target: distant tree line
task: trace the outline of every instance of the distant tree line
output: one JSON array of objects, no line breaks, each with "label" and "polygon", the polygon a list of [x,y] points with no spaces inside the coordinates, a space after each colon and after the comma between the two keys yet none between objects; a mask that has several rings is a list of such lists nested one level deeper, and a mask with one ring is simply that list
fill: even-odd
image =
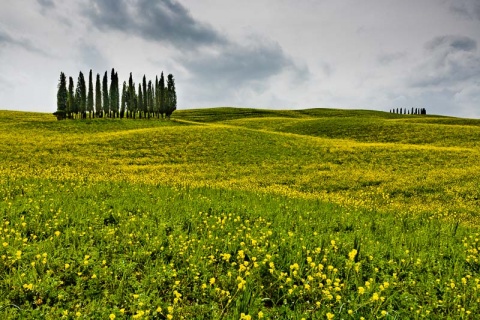
[{"label": "distant tree line", "polygon": [[169,118],[176,109],[177,105],[177,99],[174,78],[172,74],[167,75],[166,85],[163,73],[153,81],[147,81],[144,74],[142,83],[138,83],[138,92],[131,72],[128,83],[124,80],[121,93],[117,72],[112,68],[110,76],[110,86],[108,82],[108,74],[106,70],[101,83],[100,74],[96,75],[95,91],[93,86],[92,69],[89,73],[88,89],[83,74],[80,70],[76,86],[72,77],[69,77],[68,86],[65,74],[61,71],[57,94],[57,111],[53,114],[60,120],[66,119],[107,118],[163,118]]},{"label": "distant tree line", "polygon": [[425,108],[413,108],[412,106],[411,110],[406,108],[396,108],[390,109],[390,113],[401,114],[421,115],[426,115],[427,113]]}]

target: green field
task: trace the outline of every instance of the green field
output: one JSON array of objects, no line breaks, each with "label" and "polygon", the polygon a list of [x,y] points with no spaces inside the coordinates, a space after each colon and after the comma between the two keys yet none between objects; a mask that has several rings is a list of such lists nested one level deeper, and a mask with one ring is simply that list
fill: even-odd
[{"label": "green field", "polygon": [[375,111],[322,109],[287,111],[226,108],[175,111],[171,121],[103,119],[58,122],[49,114],[0,111],[0,210],[2,217],[0,232],[0,318],[37,319],[115,319],[130,318],[155,319],[417,319],[475,319],[480,312],[480,120],[434,116],[401,115]]}]

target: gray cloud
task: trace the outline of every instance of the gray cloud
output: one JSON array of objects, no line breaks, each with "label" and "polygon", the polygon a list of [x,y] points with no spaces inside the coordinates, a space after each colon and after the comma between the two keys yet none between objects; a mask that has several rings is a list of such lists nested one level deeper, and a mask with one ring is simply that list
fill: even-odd
[{"label": "gray cloud", "polygon": [[53,0],[37,0],[37,2],[42,8],[47,9],[53,9],[55,6],[55,4]]},{"label": "gray cloud", "polygon": [[206,97],[217,100],[220,92],[222,97],[226,97],[230,94],[234,95],[242,90],[247,90],[258,94],[264,92],[271,85],[267,81],[272,77],[288,70],[296,81],[301,82],[309,73],[308,68],[297,66],[291,58],[287,56],[280,45],[267,39],[251,37],[242,44],[229,40],[227,36],[218,31],[211,26],[193,18],[187,9],[179,3],[173,0],[163,0],[159,1],[147,0],[90,0],[89,5],[83,14],[91,21],[93,26],[101,30],[116,31],[137,36],[146,40],[169,44],[178,49],[177,56],[173,58],[177,69],[185,70],[189,92],[195,92],[201,99]]},{"label": "gray cloud", "polygon": [[134,34],[147,40],[152,40],[171,44],[176,47],[194,49],[204,46],[221,45],[228,42],[225,37],[221,35],[210,26],[194,19],[190,14],[188,10],[179,3],[172,0],[163,0],[159,1],[151,0],[138,0],[134,1],[120,0],[90,0],[89,4],[84,11],[84,15],[91,21],[94,26],[102,30],[114,30]]},{"label": "gray cloud", "polygon": [[454,0],[454,1],[450,6],[450,10],[455,13],[465,18],[474,19],[480,20],[480,1],[476,0]]},{"label": "gray cloud", "polygon": [[402,59],[406,57],[406,53],[404,52],[397,52],[393,53],[387,53],[381,54],[377,56],[377,61],[382,65],[388,65],[394,62]]},{"label": "gray cloud", "polygon": [[426,45],[426,49],[430,51],[435,51],[442,48],[450,50],[459,51],[475,51],[477,48],[477,44],[475,40],[468,37],[462,36],[448,35],[444,35],[446,36],[441,36],[437,37],[430,41]]},{"label": "gray cloud", "polygon": [[99,72],[101,74],[108,68],[109,64],[108,60],[106,58],[98,48],[91,44],[85,43],[86,42],[81,42],[77,49],[79,60],[82,64],[81,69],[87,68],[92,69],[95,73]]},{"label": "gray cloud", "polygon": [[414,74],[408,79],[408,83],[411,87],[424,88],[446,87],[453,88],[459,88],[465,85],[470,81],[480,81],[480,56],[476,50],[477,46],[476,41],[468,37],[447,35],[435,38],[425,44],[426,54],[425,61],[415,68]]},{"label": "gray cloud", "polygon": [[0,46],[9,46],[20,47],[28,51],[37,53],[41,54],[45,56],[49,56],[51,55],[47,53],[41,49],[34,45],[32,43],[30,40],[22,37],[14,37],[12,36],[4,30],[3,31],[0,27]]},{"label": "gray cloud", "polygon": [[215,77],[220,78],[222,82],[234,83],[245,82],[253,82],[265,79],[280,72],[284,66],[293,66],[292,61],[286,57],[281,48],[277,43],[270,43],[268,44],[255,44],[248,46],[231,45],[216,53],[207,53],[201,56],[192,56],[184,57],[179,61],[191,72],[196,75],[211,75]]},{"label": "gray cloud", "polygon": [[216,52],[208,52],[180,56],[177,62],[191,73],[191,90],[196,90],[196,86],[201,82],[202,92],[197,93],[199,97],[218,100],[220,91],[222,97],[235,96],[246,90],[253,94],[261,94],[269,88],[269,79],[284,72],[288,72],[293,85],[304,82],[310,75],[309,69],[305,66],[297,66],[292,59],[286,55],[279,43],[256,39],[247,45],[231,44]]}]

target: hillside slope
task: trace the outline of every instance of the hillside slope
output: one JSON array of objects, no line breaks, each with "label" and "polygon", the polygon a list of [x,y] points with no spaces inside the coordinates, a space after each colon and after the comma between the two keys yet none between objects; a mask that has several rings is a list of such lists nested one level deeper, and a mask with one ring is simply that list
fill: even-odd
[{"label": "hillside slope", "polygon": [[314,198],[336,203],[397,212],[437,212],[441,215],[446,214],[452,219],[477,220],[480,195],[480,148],[480,121],[476,120],[428,116],[395,115],[383,112],[321,109],[290,111],[220,108],[216,109],[178,111],[172,121],[104,119],[56,122],[50,115],[1,112],[2,160],[0,168],[4,175],[41,176],[56,179],[76,179],[84,177],[93,180],[137,181],[152,184],[203,186],[240,190],[255,190],[299,197]]},{"label": "hillside slope", "polygon": [[57,121],[49,114],[0,111],[0,240],[0,319],[48,319],[71,318],[100,319],[130,318],[167,319],[411,319],[473,319],[480,311],[480,269],[479,168],[479,121],[431,116],[400,116],[381,112],[325,109],[286,111],[223,108],[217,109],[178,111],[171,121],[102,119]]}]

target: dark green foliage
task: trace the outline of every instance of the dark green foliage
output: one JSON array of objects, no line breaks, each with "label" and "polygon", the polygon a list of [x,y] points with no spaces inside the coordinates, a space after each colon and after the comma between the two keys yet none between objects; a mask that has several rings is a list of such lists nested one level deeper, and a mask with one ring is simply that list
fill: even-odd
[{"label": "dark green foliage", "polygon": [[57,94],[57,112],[56,110],[57,119],[61,120],[65,119],[66,115],[67,103],[67,96],[66,79],[65,74],[61,71],[60,77]]},{"label": "dark green foliage", "polygon": [[153,86],[151,81],[148,82],[147,91],[147,107],[148,117],[149,119],[154,110],[154,91]]},{"label": "dark green foliage", "polygon": [[120,97],[119,90],[119,85],[118,74],[119,73],[115,72],[115,101],[114,110],[117,116],[118,116],[119,112]]},{"label": "dark green foliage", "polygon": [[110,101],[109,103],[108,77],[108,73],[106,70],[103,79],[102,89],[103,93],[103,107],[104,115],[107,116],[109,115]]},{"label": "dark green foliage", "polygon": [[96,79],[95,98],[95,110],[97,117],[101,117],[102,111],[102,95],[100,79],[100,75],[97,73]]},{"label": "dark green foliage", "polygon": [[142,88],[141,89],[141,85],[139,82],[138,88],[137,103],[137,107],[139,114],[139,118],[142,118],[142,111],[144,110],[143,103],[144,102]]},{"label": "dark green foliage", "polygon": [[162,71],[159,83],[159,111],[162,118],[163,118],[166,112],[166,101],[165,92],[166,92],[165,88],[165,84],[163,72]]},{"label": "dark green foliage", "polygon": [[74,112],[75,106],[74,86],[74,82],[72,77],[69,77],[68,95],[67,102],[67,107],[66,111],[67,113],[67,117],[70,118],[72,117],[72,112]]},{"label": "dark green foliage", "polygon": [[118,116],[119,102],[119,95],[118,80],[118,76],[113,67],[111,72],[110,93],[110,109],[109,107],[110,112],[109,117],[114,117]]},{"label": "dark green foliage", "polygon": [[90,119],[92,114],[94,110],[94,102],[93,91],[93,87],[92,70],[90,70],[89,75],[89,84],[88,88],[87,105],[87,111],[89,115]]},{"label": "dark green foliage", "polygon": [[130,73],[129,82],[128,87],[126,100],[127,106],[127,115],[128,113],[130,118],[135,118],[136,106],[136,98],[135,85],[132,78],[132,73]]},{"label": "dark green foliage", "polygon": [[142,106],[141,111],[143,112],[145,117],[146,117],[146,113],[148,112],[148,103],[147,88],[147,84],[146,77],[144,74],[142,84],[142,97],[143,95]]},{"label": "dark green foliage", "polygon": [[166,118],[170,118],[171,114],[176,110],[177,102],[176,92],[174,79],[172,74],[169,74],[167,78],[167,90],[166,94],[167,98],[167,103]]},{"label": "dark green foliage", "polygon": [[159,94],[159,83],[158,76],[156,76],[155,83],[154,93],[155,97],[154,104],[154,113],[156,117],[159,117],[159,107],[160,109],[159,99],[160,95]]},{"label": "dark green foliage", "polygon": [[123,84],[121,100],[120,114],[120,118],[124,118],[126,108],[127,92],[126,86],[126,82],[124,80]]},{"label": "dark green foliage", "polygon": [[76,113],[78,115],[79,112],[81,118],[85,118],[86,104],[86,85],[84,77],[82,72],[80,70],[77,84],[75,98],[78,109]]},{"label": "dark green foliage", "polygon": [[70,76],[69,91],[66,88],[66,77],[62,72],[60,82],[64,84],[59,86],[59,91],[57,94],[57,105],[60,106],[58,111],[65,114],[65,118],[80,118],[85,119],[88,112],[89,118],[99,117],[100,118],[104,116],[112,118],[120,117],[135,118],[149,118],[153,117],[162,118],[169,118],[176,109],[177,103],[177,99],[174,79],[172,74],[168,74],[167,85],[165,85],[165,79],[162,71],[160,79],[156,75],[155,81],[147,80],[145,74],[137,88],[130,73],[128,84],[125,82],[120,95],[118,74],[113,67],[110,76],[110,86],[108,82],[108,73],[106,70],[101,83],[100,74],[97,73],[95,87],[93,85],[93,70],[89,71],[88,89],[82,72],[80,70],[75,93],[73,80]]}]

